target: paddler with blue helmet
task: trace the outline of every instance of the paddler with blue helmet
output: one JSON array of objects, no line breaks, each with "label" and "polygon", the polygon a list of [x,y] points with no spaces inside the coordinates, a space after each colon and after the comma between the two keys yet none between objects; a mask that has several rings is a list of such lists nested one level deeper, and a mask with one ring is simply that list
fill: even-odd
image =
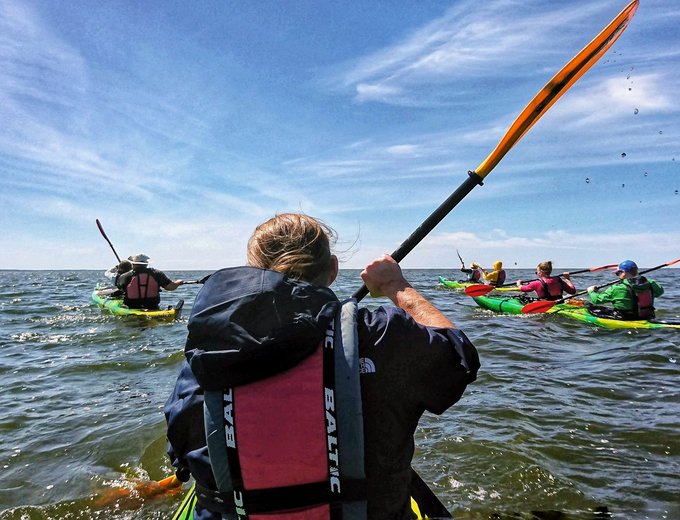
[{"label": "paddler with blue helmet", "polygon": [[[615,273],[621,281],[600,292],[596,286],[591,286],[587,288],[592,305],[588,305],[588,311],[595,316],[613,319],[630,320],[651,319],[655,318],[654,298],[661,296],[664,292],[663,288],[655,281],[638,275],[638,266],[633,260],[624,260],[619,264]],[[612,303],[613,308],[597,305],[602,303]]]},{"label": "paddler with blue helmet", "polygon": [[221,269],[209,277],[197,295],[189,320],[184,362],[174,390],[165,406],[169,455],[179,480],[195,479],[198,500],[194,512],[194,520],[213,520],[263,514],[276,519],[284,511],[296,511],[296,518],[331,518],[332,511],[348,519],[412,519],[409,491],[413,478],[414,433],[424,410],[440,415],[460,399],[467,385],[475,380],[480,362],[475,348],[460,330],[406,281],[398,264],[386,254],[367,265],[360,275],[373,297],[387,297],[393,304],[370,309],[358,307],[354,299],[341,303],[329,287],[338,274],[338,259],[330,250],[336,233],[322,222],[303,214],[279,214],[257,227],[248,243],[248,266]]}]

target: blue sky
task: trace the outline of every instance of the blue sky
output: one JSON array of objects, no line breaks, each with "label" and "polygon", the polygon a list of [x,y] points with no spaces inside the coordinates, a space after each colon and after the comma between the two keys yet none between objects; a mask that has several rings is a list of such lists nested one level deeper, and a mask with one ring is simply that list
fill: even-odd
[{"label": "blue sky", "polygon": [[[561,2],[531,0],[389,1],[355,2],[176,1],[60,2],[0,0],[0,269],[108,268],[116,260],[94,223],[98,217],[121,257],[145,251],[160,270],[211,269],[244,263],[246,240],[256,225],[278,212],[302,211],[322,219],[338,231],[341,268],[360,268],[382,252],[391,252],[484,160],[531,97],[626,5],[625,1],[597,0]],[[458,268],[457,252],[486,266],[501,258],[507,267],[530,267],[547,258],[557,267],[595,267],[630,257],[647,267],[680,257],[680,3],[663,0],[644,0],[629,27],[608,53],[545,114],[476,189],[401,263],[406,268]]]}]

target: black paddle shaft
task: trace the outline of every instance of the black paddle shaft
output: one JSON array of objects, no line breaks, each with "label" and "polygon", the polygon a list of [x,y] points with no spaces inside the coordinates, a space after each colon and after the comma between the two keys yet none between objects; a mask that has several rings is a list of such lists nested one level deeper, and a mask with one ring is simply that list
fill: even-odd
[{"label": "black paddle shaft", "polygon": [[[468,172],[468,178],[417,228],[391,255],[396,262],[400,262],[409,253],[439,224],[475,186],[483,184],[481,177],[474,172]],[[352,296],[359,302],[368,294],[367,286],[363,285]]]}]

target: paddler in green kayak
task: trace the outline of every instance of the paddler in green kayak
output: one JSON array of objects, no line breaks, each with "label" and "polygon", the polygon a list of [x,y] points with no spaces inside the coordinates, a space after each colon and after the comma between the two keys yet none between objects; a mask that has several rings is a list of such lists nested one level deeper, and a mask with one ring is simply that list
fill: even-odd
[{"label": "paddler in green kayak", "polygon": [[538,278],[529,282],[523,282],[521,279],[516,282],[517,287],[523,292],[528,292],[535,291],[539,300],[561,300],[564,291],[572,295],[576,293],[576,289],[570,279],[570,273],[564,273],[561,275],[551,276],[553,267],[552,261],[548,260],[538,264],[535,272]]},{"label": "paddler in green kayak", "polygon": [[480,283],[482,276],[482,272],[481,267],[478,263],[473,261],[470,265],[470,268],[466,268],[464,262],[460,270],[461,271],[466,274],[466,278],[463,282]]},{"label": "paddler in green kayak", "polygon": [[[602,292],[598,292],[597,286],[591,286],[587,288],[592,304],[588,305],[588,311],[595,316],[605,318],[623,320],[647,320],[655,318],[654,298],[661,296],[665,290],[656,282],[643,276],[638,276],[638,267],[633,260],[624,260],[619,264],[615,274],[620,278],[621,282],[611,286]],[[597,305],[602,303],[612,303],[613,308]]]},{"label": "paddler in green kayak", "polygon": [[161,288],[167,291],[173,291],[183,284],[183,280],[172,280],[162,271],[147,266],[151,260],[147,255],[142,253],[127,258],[133,268],[119,277],[116,284],[118,288],[124,291],[124,304],[131,309],[142,309],[155,310],[159,309]]}]

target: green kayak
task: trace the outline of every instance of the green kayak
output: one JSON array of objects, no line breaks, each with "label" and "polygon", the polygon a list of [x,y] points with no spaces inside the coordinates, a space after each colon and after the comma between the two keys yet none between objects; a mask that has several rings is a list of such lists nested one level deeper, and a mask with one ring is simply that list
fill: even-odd
[{"label": "green kayak", "polygon": [[[597,317],[589,313],[581,300],[569,300],[574,303],[557,304],[548,310],[545,314],[565,316],[578,321],[595,325],[600,327],[612,329],[654,329],[665,328],[680,329],[680,321],[673,321],[656,319],[650,320],[620,320]],[[481,296],[472,298],[482,308],[496,312],[512,314],[521,314],[523,306],[532,301],[524,297],[502,296]]]},{"label": "green kayak", "polygon": [[155,320],[170,321],[179,319],[185,301],[181,299],[174,305],[170,305],[165,309],[152,310],[142,309],[132,309],[123,304],[123,299],[116,287],[98,285],[94,290],[91,297],[94,304],[116,316],[137,316]]},{"label": "green kayak", "polygon": [[[480,282],[468,282],[452,280],[445,278],[440,276],[438,279],[440,283],[448,288],[455,289],[463,290],[469,286],[480,285]],[[511,286],[507,287],[501,287],[492,289],[495,291],[501,292],[518,291],[518,288],[515,286]]]}]

